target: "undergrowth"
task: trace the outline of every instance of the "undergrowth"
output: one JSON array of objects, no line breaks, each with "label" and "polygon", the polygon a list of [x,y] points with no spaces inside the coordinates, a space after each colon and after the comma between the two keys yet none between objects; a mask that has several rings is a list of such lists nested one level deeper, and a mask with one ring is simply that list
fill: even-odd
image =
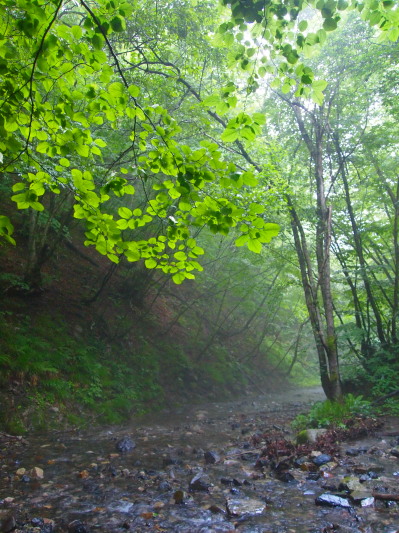
[{"label": "undergrowth", "polygon": [[349,394],[344,397],[343,402],[335,402],[328,400],[321,402],[315,402],[308,414],[301,414],[296,417],[292,423],[294,429],[300,431],[313,428],[326,428],[333,427],[345,429],[349,419],[358,416],[373,416],[373,411],[371,401],[366,400],[361,396],[356,396]]},{"label": "undergrowth", "polygon": [[58,425],[61,418],[67,422],[82,424],[88,410],[92,415],[87,418],[103,423],[120,423],[132,414],[143,411],[149,404],[153,407],[163,399],[163,392],[156,379],[159,369],[158,360],[149,352],[143,353],[139,350],[132,352],[120,349],[116,358],[107,346],[86,334],[84,342],[71,336],[63,325],[50,317],[44,317],[33,326],[28,316],[1,313],[0,338],[0,388],[5,396],[11,396],[10,407],[0,412],[0,426],[11,432],[22,432],[24,428],[43,428],[51,422],[46,415],[53,405],[54,422]]},{"label": "undergrowth", "polygon": [[139,414],[164,406],[168,399],[167,391],[173,388],[178,394],[180,401],[199,399],[213,391],[215,397],[226,397],[244,385],[246,381],[244,369],[230,361],[227,352],[221,351],[213,355],[216,362],[195,362],[184,353],[184,349],[170,341],[158,341],[138,334],[135,343],[127,344],[100,340],[87,330],[71,333],[72,326],[65,323],[61,317],[47,314],[36,316],[34,320],[25,314],[7,311],[0,314],[0,399],[7,408],[0,411],[0,427],[11,433],[22,433],[29,429],[47,429],[52,426],[123,423],[133,414]]}]

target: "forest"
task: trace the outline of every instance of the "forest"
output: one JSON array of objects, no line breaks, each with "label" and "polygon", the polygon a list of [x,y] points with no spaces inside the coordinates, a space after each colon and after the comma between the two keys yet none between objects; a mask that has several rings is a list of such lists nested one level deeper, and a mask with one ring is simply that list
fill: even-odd
[{"label": "forest", "polygon": [[0,367],[1,427],[13,434],[50,425],[49,406],[55,418],[74,425],[89,421],[119,423],[134,413],[155,409],[165,403],[196,401],[273,390],[283,386],[320,384],[328,401],[342,406],[348,397],[397,415],[399,411],[399,182],[398,164],[399,6],[396,0],[221,0],[0,0]]}]

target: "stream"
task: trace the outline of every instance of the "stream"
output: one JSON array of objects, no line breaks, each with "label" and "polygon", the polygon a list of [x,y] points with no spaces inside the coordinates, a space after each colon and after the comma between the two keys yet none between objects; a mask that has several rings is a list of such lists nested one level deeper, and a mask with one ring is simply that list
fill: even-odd
[{"label": "stream", "polygon": [[15,439],[0,433],[0,532],[48,533],[131,532],[219,533],[226,532],[259,533],[323,533],[334,532],[399,533],[399,482],[399,424],[397,419],[389,420],[382,430],[360,441],[341,443],[339,453],[324,461],[317,451],[289,466],[278,476],[278,466],[273,470],[260,453],[268,436],[293,438],[290,422],[298,413],[305,412],[313,402],[325,399],[320,388],[287,391],[238,400],[167,409],[157,414],[135,418],[123,427],[111,427],[48,433]]}]

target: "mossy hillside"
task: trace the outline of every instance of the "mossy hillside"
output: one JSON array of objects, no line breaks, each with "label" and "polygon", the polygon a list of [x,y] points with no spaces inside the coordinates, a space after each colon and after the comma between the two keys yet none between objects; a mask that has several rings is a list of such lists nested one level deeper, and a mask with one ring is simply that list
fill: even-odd
[{"label": "mossy hillside", "polygon": [[247,383],[242,369],[228,361],[225,354],[220,352],[212,364],[195,364],[185,353],[183,347],[171,339],[158,343],[143,334],[136,335],[134,344],[115,341],[106,341],[93,333],[80,327],[76,330],[59,315],[43,314],[33,319],[23,313],[7,311],[1,313],[0,336],[0,391],[3,406],[0,416],[0,427],[12,433],[21,433],[29,429],[46,429],[52,426],[121,423],[134,414],[155,410],[164,405],[187,401],[199,401],[209,394],[213,397],[226,397],[232,393],[245,390]]}]

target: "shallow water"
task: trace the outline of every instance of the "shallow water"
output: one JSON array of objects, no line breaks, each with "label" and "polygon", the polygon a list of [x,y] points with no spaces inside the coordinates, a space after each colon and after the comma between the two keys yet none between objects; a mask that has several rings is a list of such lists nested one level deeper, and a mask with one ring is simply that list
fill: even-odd
[{"label": "shallow water", "polygon": [[[293,483],[278,481],[267,468],[260,470],[254,467],[260,445],[254,445],[251,436],[280,430],[290,437],[289,421],[309,407],[312,402],[325,399],[320,388],[291,391],[231,402],[222,402],[169,409],[157,414],[134,419],[126,426],[30,436],[27,444],[17,440],[1,447],[0,520],[12,515],[17,523],[17,531],[68,531],[68,525],[75,520],[81,521],[81,531],[120,532],[124,531],[143,532],[211,533],[239,531],[244,533],[308,533],[347,532],[392,533],[399,531],[399,506],[392,502],[375,501],[370,507],[332,508],[315,505],[315,499],[323,493],[336,489],[339,482],[359,464],[367,471],[374,468],[383,469],[378,478],[367,483],[369,490],[385,485],[392,491],[398,478],[399,459],[386,453],[392,443],[392,438],[375,437],[349,446],[361,445],[374,451],[351,459],[343,452],[334,465],[316,481],[308,480],[308,472],[295,469]],[[116,444],[125,435],[134,440],[136,447],[128,453],[117,453]],[[190,482],[198,472],[209,485],[203,490],[189,490]],[[208,465],[203,458],[206,451],[215,452],[218,462]],[[32,529],[33,518],[45,519],[44,529]],[[43,479],[35,479],[31,472],[32,467],[40,467],[44,473]],[[25,467],[25,474],[17,470]]]}]

